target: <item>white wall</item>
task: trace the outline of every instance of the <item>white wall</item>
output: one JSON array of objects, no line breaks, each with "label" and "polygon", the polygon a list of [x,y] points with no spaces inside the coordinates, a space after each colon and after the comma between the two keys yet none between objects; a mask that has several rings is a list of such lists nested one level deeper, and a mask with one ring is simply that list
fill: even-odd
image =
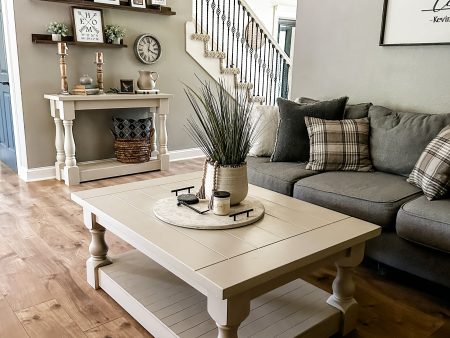
[{"label": "white wall", "polygon": [[[191,110],[183,91],[183,83],[196,84],[195,73],[204,79],[209,77],[185,52],[185,22],[192,19],[192,1],[168,0],[168,4],[177,12],[176,16],[165,16],[115,10],[104,10],[104,23],[114,23],[124,26],[128,32],[124,42],[130,47],[121,49],[104,49],[105,57],[105,88],[118,87],[120,78],[137,79],[139,69],[149,69],[161,73],[158,85],[161,90],[176,95],[171,104],[171,111],[168,120],[169,150],[173,150],[194,147],[193,143],[184,131],[186,116]],[[31,33],[45,33],[45,27],[51,21],[70,22],[70,10],[68,5],[32,0],[14,0],[14,5],[17,37],[20,77],[22,92],[28,167],[33,168],[53,165],[55,160],[54,139],[54,124],[50,116],[48,103],[43,97],[44,93],[59,92],[59,73],[58,58],[56,54],[56,45],[36,45],[31,42]],[[112,140],[109,130],[111,116],[117,111],[88,111],[78,114],[74,127],[75,138],[78,144],[77,156],[81,161],[112,156]],[[97,49],[72,46],[69,51],[68,64],[69,86],[77,83],[80,76],[85,73],[95,77],[94,54]],[[163,57],[155,65],[146,66],[138,62],[133,53],[133,42],[138,35],[147,32],[155,35],[160,39],[163,50]]]},{"label": "white wall", "polygon": [[279,18],[295,20],[296,14],[297,0],[246,0],[251,9],[255,12],[266,28],[276,37],[277,31],[278,20]]},{"label": "white wall", "polygon": [[352,103],[369,102],[407,111],[417,111],[431,113],[450,113],[450,97],[449,93],[450,83],[450,64],[450,46],[415,46],[379,47],[379,40],[383,4],[384,0],[348,0],[344,1],[326,0],[299,0],[297,11],[297,28],[293,74],[292,97],[305,96],[316,98],[333,98],[348,95]]}]

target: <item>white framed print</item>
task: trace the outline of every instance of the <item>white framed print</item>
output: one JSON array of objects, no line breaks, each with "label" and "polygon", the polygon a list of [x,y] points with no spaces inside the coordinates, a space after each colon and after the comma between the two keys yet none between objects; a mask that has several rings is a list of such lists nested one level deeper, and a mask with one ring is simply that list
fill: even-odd
[{"label": "white framed print", "polygon": [[101,9],[93,9],[76,7],[72,7],[72,13],[74,36],[75,41],[78,42],[104,43],[103,17],[103,13]]},{"label": "white framed print", "polygon": [[155,5],[166,6],[166,0],[150,0],[151,4],[151,5]]},{"label": "white framed print", "polygon": [[380,38],[380,46],[422,45],[433,45],[450,44],[450,0],[384,0],[384,5],[382,23]]},{"label": "white framed print", "polygon": [[109,4],[112,5],[120,5],[120,0],[94,0],[95,3]]},{"label": "white framed print", "polygon": [[146,8],[146,0],[130,0],[130,3],[132,7],[145,8]]}]

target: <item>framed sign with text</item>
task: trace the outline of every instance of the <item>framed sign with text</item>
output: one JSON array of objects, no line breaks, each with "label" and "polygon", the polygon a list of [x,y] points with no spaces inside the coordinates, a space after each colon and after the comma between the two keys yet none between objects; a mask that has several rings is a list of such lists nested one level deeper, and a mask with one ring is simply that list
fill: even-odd
[{"label": "framed sign with text", "polygon": [[380,39],[380,46],[422,45],[450,44],[450,0],[385,0],[384,4],[382,24]]},{"label": "framed sign with text", "polygon": [[80,42],[104,43],[103,17],[103,13],[101,9],[90,9],[86,8],[72,7],[72,12],[73,26],[75,41]]}]

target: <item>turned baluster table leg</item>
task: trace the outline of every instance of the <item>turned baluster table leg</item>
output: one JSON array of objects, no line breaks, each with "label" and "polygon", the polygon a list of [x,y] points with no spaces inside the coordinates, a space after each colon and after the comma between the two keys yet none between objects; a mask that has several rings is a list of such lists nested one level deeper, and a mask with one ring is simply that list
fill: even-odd
[{"label": "turned baluster table leg", "polygon": [[243,320],[250,314],[250,300],[244,296],[240,296],[232,299],[227,299],[223,300],[212,297],[208,297],[207,306],[208,312],[213,320],[215,321],[218,329],[218,338],[238,338],[238,329]]},{"label": "turned baluster table leg", "polygon": [[63,124],[57,112],[55,101],[51,100],[50,101],[51,115],[54,119],[55,127],[55,144],[56,152],[55,173],[56,179],[61,180],[61,171],[64,167],[65,162],[64,139],[64,133]]},{"label": "turned baluster table leg", "polygon": [[95,289],[99,289],[98,269],[99,267],[111,264],[112,263],[107,256],[108,250],[108,246],[105,240],[105,228],[100,225],[96,222],[95,215],[85,211],[84,216],[85,220],[85,224],[91,232],[91,241],[89,246],[90,258],[86,262],[87,282]]},{"label": "turned baluster table leg", "polygon": [[161,170],[169,170],[169,161],[170,159],[168,151],[168,146],[167,125],[167,116],[169,112],[169,99],[160,99],[160,105],[157,109],[157,111],[159,122],[159,128],[158,132],[159,136],[159,152],[158,157],[161,161]]},{"label": "turned baluster table leg", "polygon": [[79,168],[77,164],[75,153],[76,151],[75,142],[73,134],[73,122],[75,118],[75,113],[74,102],[62,102],[59,109],[60,111],[60,115],[63,121],[64,131],[64,140],[65,162],[64,172],[66,185],[75,185],[80,183],[80,179]]},{"label": "turned baluster table leg", "polygon": [[333,290],[333,294],[328,298],[327,303],[335,307],[342,312],[343,316],[341,326],[341,332],[344,336],[356,328],[358,305],[356,301],[353,297],[355,289],[355,284],[353,280],[353,274],[354,268],[362,262],[364,255],[364,250],[365,246],[364,243],[351,248],[347,250],[346,255],[335,262],[337,269],[337,274],[332,286]]},{"label": "turned baluster table leg", "polygon": [[154,134],[152,139],[151,148],[151,155],[154,156],[158,156],[159,154],[159,152],[157,148],[157,138],[159,133],[157,131],[158,128],[156,128],[156,107],[155,109],[151,108],[152,123],[153,125],[154,130]]}]

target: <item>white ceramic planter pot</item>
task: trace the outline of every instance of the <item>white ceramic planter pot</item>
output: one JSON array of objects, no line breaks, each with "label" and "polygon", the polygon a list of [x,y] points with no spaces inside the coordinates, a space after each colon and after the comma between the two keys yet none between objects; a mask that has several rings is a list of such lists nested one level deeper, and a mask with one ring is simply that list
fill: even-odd
[{"label": "white ceramic planter pot", "polygon": [[121,43],[121,38],[116,38],[113,40],[113,44],[115,44],[120,45]]},{"label": "white ceramic planter pot", "polygon": [[60,34],[52,34],[52,41],[61,41],[62,39],[62,35]]},{"label": "white ceramic planter pot", "polygon": [[[230,199],[231,205],[235,205],[238,204],[245,199],[248,193],[247,164],[243,164],[238,166],[219,166],[217,169],[217,182],[216,191],[226,191],[231,194]],[[214,188],[214,166],[208,162],[207,167],[205,181],[205,194],[207,199],[211,199],[212,192]]]}]

